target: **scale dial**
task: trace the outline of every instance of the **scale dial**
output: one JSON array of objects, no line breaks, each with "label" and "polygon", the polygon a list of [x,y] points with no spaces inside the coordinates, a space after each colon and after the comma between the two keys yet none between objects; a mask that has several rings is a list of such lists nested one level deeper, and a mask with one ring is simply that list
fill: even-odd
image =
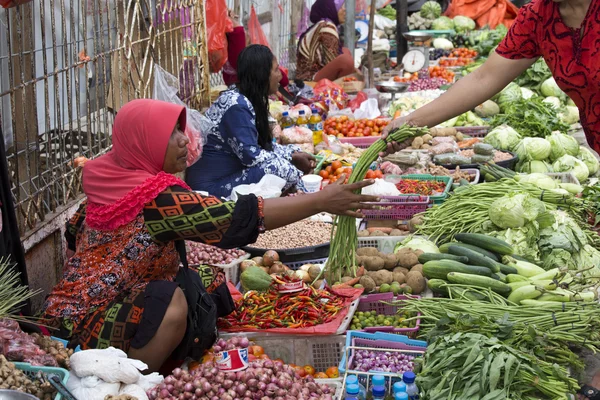
[{"label": "scale dial", "polygon": [[406,72],[413,73],[421,70],[425,68],[427,60],[425,55],[423,51],[415,49],[408,51],[405,55],[402,60],[403,65]]}]

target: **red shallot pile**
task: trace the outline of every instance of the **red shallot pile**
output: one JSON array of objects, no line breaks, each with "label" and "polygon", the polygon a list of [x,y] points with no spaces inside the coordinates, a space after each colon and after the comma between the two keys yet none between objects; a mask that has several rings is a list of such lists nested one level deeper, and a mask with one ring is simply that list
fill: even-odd
[{"label": "red shallot pile", "polygon": [[0,319],[0,355],[4,355],[8,361],[28,362],[33,365],[42,366],[51,366],[56,367],[58,365],[55,359],[52,355],[48,354],[36,343],[34,338],[21,330],[17,322],[9,319]]},{"label": "red shallot pile", "polygon": [[246,254],[244,251],[237,249],[221,249],[217,247],[190,241],[186,241],[188,261],[190,265],[198,265],[202,264],[211,265],[224,265],[229,264]]}]

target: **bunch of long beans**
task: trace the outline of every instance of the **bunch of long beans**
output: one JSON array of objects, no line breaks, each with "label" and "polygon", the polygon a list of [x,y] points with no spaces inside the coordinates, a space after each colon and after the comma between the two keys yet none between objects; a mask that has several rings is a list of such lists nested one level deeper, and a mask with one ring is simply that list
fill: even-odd
[{"label": "bunch of long beans", "polygon": [[425,235],[436,241],[445,238],[449,239],[458,233],[483,232],[484,225],[489,222],[489,208],[494,201],[508,193],[515,192],[527,193],[543,201],[548,209],[555,209],[559,207],[569,212],[576,220],[580,220],[581,211],[586,207],[584,201],[574,196],[543,190],[532,184],[520,182],[508,178],[504,178],[499,181],[468,186],[464,189],[450,196],[445,202],[422,213],[422,221],[418,228],[416,233]]},{"label": "bunch of long beans", "polygon": [[524,306],[512,304],[490,290],[479,290],[472,287],[452,285],[462,290],[469,290],[485,297],[485,301],[470,300],[465,297],[451,298],[431,298],[409,299],[398,302],[403,312],[415,314],[420,313],[420,328],[419,335],[431,341],[441,335],[463,332],[472,332],[500,338],[506,343],[547,361],[580,370],[584,367],[578,356],[571,350],[572,346],[584,347],[596,353],[600,345],[600,305],[596,303],[550,303],[537,306]]},{"label": "bunch of long beans", "polygon": [[[355,252],[358,240],[355,217],[339,216],[334,221],[329,258],[324,270],[326,279],[333,282],[340,281],[343,276],[356,276],[357,269]],[[428,128],[419,128],[405,125],[390,133],[385,140],[379,139],[368,148],[361,156],[354,167],[348,183],[355,183],[363,180],[371,165],[386,148],[389,142],[403,142],[410,138],[423,135],[428,132]]]},{"label": "bunch of long beans", "polygon": [[26,287],[20,285],[20,281],[19,272],[13,268],[15,264],[10,261],[10,258],[6,257],[7,258],[0,258],[0,319],[8,317],[8,318],[21,319],[17,315],[19,307],[26,301],[41,292],[41,290],[33,291]]}]

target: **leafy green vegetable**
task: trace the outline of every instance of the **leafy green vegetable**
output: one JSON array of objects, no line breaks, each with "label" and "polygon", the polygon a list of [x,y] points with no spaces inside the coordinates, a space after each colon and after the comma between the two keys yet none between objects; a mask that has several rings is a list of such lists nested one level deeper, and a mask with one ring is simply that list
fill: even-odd
[{"label": "leafy green vegetable", "polygon": [[474,20],[465,16],[459,16],[461,15],[454,17],[453,21],[454,23],[454,28],[456,32],[461,33],[473,31],[476,27],[476,24]]},{"label": "leafy green vegetable", "polygon": [[565,154],[553,163],[553,168],[555,172],[572,172],[579,181],[583,183],[589,176],[589,172],[588,168],[584,162],[571,155]]},{"label": "leafy green vegetable", "polygon": [[502,126],[498,126],[488,133],[484,139],[484,143],[492,145],[495,148],[499,150],[506,150],[510,151],[514,149],[518,144],[521,140],[521,136],[514,129],[509,126],[504,125]]},{"label": "leafy green vegetable", "polygon": [[566,95],[558,85],[553,77],[549,77],[541,85],[540,89],[542,94],[546,97],[553,96],[557,97],[561,99],[566,99]]},{"label": "leafy green vegetable", "polygon": [[428,19],[435,19],[441,16],[442,8],[441,10],[441,5],[436,1],[427,1],[421,6],[420,13],[421,16]]},{"label": "leafy green vegetable", "polygon": [[570,125],[579,122],[580,118],[579,110],[578,107],[574,106],[567,105],[559,115],[560,119],[565,123]]},{"label": "leafy green vegetable", "polygon": [[518,156],[520,161],[524,161],[537,160],[541,161],[546,159],[549,157],[551,150],[551,145],[549,141],[545,139],[541,138],[524,138],[515,148],[515,152]]},{"label": "leafy green vegetable", "polygon": [[544,137],[548,136],[554,131],[567,132],[570,126],[561,121],[556,110],[544,103],[538,98],[532,98],[525,100],[521,98],[511,103],[506,104],[501,113],[492,118],[490,125],[495,127],[502,125],[508,125],[515,129],[520,135],[528,137]]},{"label": "leafy green vegetable", "polygon": [[543,58],[540,57],[535,63],[518,77],[515,81],[519,86],[531,89],[535,91],[539,91],[541,84],[548,78],[552,76],[551,72]]},{"label": "leafy green vegetable", "polygon": [[437,246],[432,242],[428,240],[421,237],[415,236],[410,236],[394,248],[394,253],[403,248],[408,248],[412,250],[421,250],[425,253],[438,253],[440,252]]},{"label": "leafy green vegetable", "polygon": [[470,43],[472,48],[478,52],[480,56],[486,57],[495,49],[505,36],[507,32],[507,28],[503,24],[499,24],[495,29],[484,29],[473,32],[470,36]]},{"label": "leafy green vegetable", "polygon": [[555,161],[559,158],[566,154],[573,156],[577,156],[579,153],[579,145],[576,139],[570,135],[554,132],[552,134],[546,137],[550,144],[551,145],[550,158],[551,161]]},{"label": "leafy green vegetable", "polygon": [[490,220],[497,226],[502,229],[523,227],[526,223],[535,221],[541,213],[545,212],[545,207],[544,203],[528,194],[515,192],[504,196],[498,199],[492,203],[488,211]]},{"label": "leafy green vegetable", "polygon": [[533,262],[538,261],[540,256],[537,243],[539,235],[539,228],[537,222],[526,223],[522,228],[510,228],[500,231],[493,231],[486,233],[490,236],[502,239],[514,248],[515,253]]},{"label": "leafy green vegetable", "polygon": [[397,17],[396,16],[396,9],[393,7],[389,5],[378,10],[377,11],[378,14],[383,16],[393,21],[396,21]]},{"label": "leafy green vegetable", "polygon": [[552,107],[557,110],[560,109],[561,105],[561,101],[558,97],[552,96],[548,96],[542,100],[543,102],[548,104]]},{"label": "leafy green vegetable", "polygon": [[441,16],[441,17],[435,19],[432,23],[432,29],[435,30],[450,30],[454,29],[454,25],[453,20],[445,16]]},{"label": "leafy green vegetable", "polygon": [[553,172],[552,166],[548,162],[544,161],[533,160],[531,161],[525,161],[523,162],[519,161],[516,168],[517,171],[523,173],[544,173]]},{"label": "leafy green vegetable", "polygon": [[588,169],[590,175],[596,174],[600,168],[600,164],[598,160],[592,152],[587,148],[583,146],[580,146],[580,151],[579,158],[584,162]]},{"label": "leafy green vegetable", "polygon": [[509,105],[523,98],[522,93],[519,86],[513,82],[511,82],[497,95],[494,98],[500,107],[501,111],[505,112]]},{"label": "leafy green vegetable", "polygon": [[564,211],[550,211],[556,220],[552,226],[540,230],[540,237],[538,244],[541,254],[541,258],[544,264],[544,268],[549,269],[559,267],[567,266],[571,269],[576,269],[577,267],[572,258],[573,254],[577,253],[585,247],[588,243],[587,236],[575,221]]},{"label": "leafy green vegetable", "polygon": [[541,189],[548,190],[556,189],[558,186],[557,182],[549,176],[543,173],[532,173],[524,175],[518,175],[514,178],[520,182],[533,184]]}]

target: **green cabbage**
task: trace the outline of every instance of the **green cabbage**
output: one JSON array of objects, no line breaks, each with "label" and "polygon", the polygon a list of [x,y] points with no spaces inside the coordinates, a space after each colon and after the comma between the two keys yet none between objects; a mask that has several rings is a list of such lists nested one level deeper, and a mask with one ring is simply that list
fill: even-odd
[{"label": "green cabbage", "polygon": [[474,20],[465,16],[457,16],[453,18],[454,24],[454,28],[457,33],[463,33],[472,31],[476,28],[476,24]]},{"label": "green cabbage", "polygon": [[497,102],[501,110],[505,112],[506,108],[513,103],[521,99],[522,99],[522,95],[521,88],[515,83],[511,81],[497,96]]},{"label": "green cabbage", "polygon": [[540,88],[542,94],[546,97],[553,96],[557,97],[561,99],[565,99],[566,95],[560,88],[553,77],[552,77],[545,80],[542,84]]},{"label": "green cabbage", "polygon": [[585,269],[593,267],[596,268],[589,271],[584,272],[584,276],[598,276],[600,271],[598,271],[600,264],[600,251],[599,251],[587,243],[579,252],[574,254],[573,257],[578,269]]},{"label": "green cabbage", "polygon": [[499,114],[500,110],[499,106],[494,102],[492,100],[488,100],[476,107],[475,107],[474,111],[478,116],[482,118],[491,117],[495,115]]},{"label": "green cabbage", "polygon": [[594,154],[587,148],[583,146],[580,146],[580,153],[579,158],[584,162],[588,169],[590,175],[596,174],[600,168],[600,164],[598,160]]},{"label": "green cabbage", "polygon": [[561,100],[557,97],[553,96],[549,96],[542,100],[543,102],[548,104],[553,108],[556,110],[560,109],[561,105]]},{"label": "green cabbage", "polygon": [[573,100],[569,97],[567,100],[566,104],[567,106],[571,106],[576,107],[576,105]]},{"label": "green cabbage", "polygon": [[522,138],[514,129],[506,125],[502,125],[497,127],[491,131],[486,135],[484,139],[484,143],[492,145],[495,148],[499,150],[506,150],[510,151],[519,144]]},{"label": "green cabbage", "polygon": [[544,173],[553,172],[552,166],[548,163],[544,161],[533,160],[531,161],[519,162],[517,166],[517,171],[523,173]]},{"label": "green cabbage", "polygon": [[530,173],[532,174],[518,175],[514,178],[520,182],[533,184],[541,189],[547,190],[556,189],[558,186],[557,182],[549,176],[542,173]]},{"label": "green cabbage", "polygon": [[495,237],[504,241],[513,247],[515,254],[525,258],[534,263],[538,261],[540,256],[537,244],[539,231],[538,224],[535,222],[524,224],[523,227],[514,229],[510,228],[505,230],[488,232],[486,234],[492,237]]},{"label": "green cabbage", "polygon": [[422,237],[416,236],[410,236],[402,242],[395,246],[394,252],[396,252],[403,248],[408,248],[412,250],[421,250],[425,253],[440,253],[438,247],[432,242]]},{"label": "green cabbage", "polygon": [[488,211],[490,219],[495,225],[502,229],[523,227],[526,223],[531,222],[536,220],[539,214],[543,213],[545,209],[544,203],[527,194],[521,193],[511,193],[500,198],[493,202]]},{"label": "green cabbage", "polygon": [[554,161],[566,154],[573,156],[577,156],[579,153],[579,144],[575,138],[569,135],[558,132],[554,132],[545,138],[551,143],[550,161]]},{"label": "green cabbage", "polygon": [[564,250],[572,254],[580,251],[588,242],[586,234],[572,218],[565,211],[549,211],[554,217],[555,221],[553,225],[549,227],[540,230],[540,237],[538,245],[542,254],[542,260],[545,260],[548,256],[552,254],[553,250],[560,249]]},{"label": "green cabbage", "polygon": [[570,155],[566,154],[554,162],[553,167],[555,172],[572,172],[579,181],[580,182],[584,182],[588,178],[590,173],[588,168],[584,162]]},{"label": "green cabbage", "polygon": [[531,90],[527,88],[523,87],[521,87],[520,90],[521,90],[522,98],[526,100],[531,98],[535,96],[535,93]]},{"label": "green cabbage", "polygon": [[441,6],[438,2],[434,1],[426,1],[422,6],[420,10],[420,15],[424,18],[433,20],[441,16],[441,12],[442,12]]},{"label": "green cabbage", "polygon": [[454,48],[453,43],[449,40],[445,38],[435,38],[433,42],[433,46],[435,49],[439,49],[450,50]]},{"label": "green cabbage", "polygon": [[551,146],[550,142],[545,139],[541,138],[525,138],[515,147],[515,151],[520,161],[524,161],[537,160],[541,161],[547,159],[550,155],[551,150]]},{"label": "green cabbage", "polygon": [[445,16],[441,16],[441,17],[435,19],[432,23],[432,29],[435,30],[450,30],[454,29],[454,25],[453,20]]},{"label": "green cabbage", "polygon": [[565,123],[571,125],[576,123],[579,122],[580,118],[579,110],[577,107],[573,106],[567,105],[562,112],[559,113],[559,118]]},{"label": "green cabbage", "polygon": [[566,267],[569,269],[578,269],[574,258],[572,254],[564,249],[560,249],[556,248],[543,253],[542,258],[542,267],[547,270],[558,268],[562,268]]}]

